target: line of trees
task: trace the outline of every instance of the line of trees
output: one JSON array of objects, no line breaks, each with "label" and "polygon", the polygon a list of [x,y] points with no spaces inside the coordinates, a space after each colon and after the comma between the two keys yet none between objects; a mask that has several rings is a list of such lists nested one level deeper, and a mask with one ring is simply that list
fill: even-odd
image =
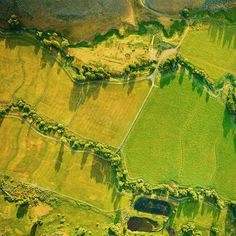
[{"label": "line of trees", "polygon": [[97,155],[107,160],[111,163],[111,167],[116,175],[116,181],[117,187],[120,192],[125,191],[131,192],[134,194],[143,194],[150,195],[153,193],[160,195],[161,194],[172,197],[176,199],[180,199],[187,197],[195,201],[202,199],[211,202],[217,206],[221,209],[225,206],[225,202],[219,197],[215,190],[207,189],[197,189],[181,187],[177,186],[173,187],[167,184],[161,184],[157,186],[153,187],[141,179],[131,180],[128,177],[128,172],[124,166],[121,157],[120,153],[116,152],[113,148],[105,144],[79,138],[72,134],[65,128],[63,124],[51,122],[48,122],[38,115],[32,107],[23,100],[19,100],[15,102],[4,108],[0,109],[1,119],[5,116],[10,113],[17,113],[21,115],[22,119],[26,120],[40,132],[45,135],[49,135],[58,139],[65,145],[67,145],[74,151],[81,150],[88,151]]}]

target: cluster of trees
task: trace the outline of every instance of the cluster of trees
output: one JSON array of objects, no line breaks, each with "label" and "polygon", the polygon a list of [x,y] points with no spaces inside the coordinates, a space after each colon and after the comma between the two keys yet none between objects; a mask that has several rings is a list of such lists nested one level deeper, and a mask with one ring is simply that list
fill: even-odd
[{"label": "cluster of trees", "polygon": [[52,47],[58,49],[64,49],[68,47],[69,45],[69,41],[59,33],[54,32],[50,31],[43,32],[39,31],[37,31],[36,35],[36,39],[40,40],[44,45],[45,46],[49,48]]},{"label": "cluster of trees", "polygon": [[143,71],[147,69],[148,67],[149,69],[149,74],[153,73],[154,69],[155,70],[157,62],[153,60],[151,61],[145,61],[142,63],[141,64],[137,63],[133,63],[129,65],[124,69],[125,75],[129,77],[131,79],[135,79],[137,78],[137,74],[139,71]]},{"label": "cluster of trees", "polygon": [[129,191],[135,194],[144,194],[149,195],[153,193],[166,195],[175,198],[181,199],[185,197],[191,198],[192,200],[197,201],[201,199],[204,199],[211,202],[216,205],[221,209],[224,207],[224,201],[220,199],[217,193],[213,190],[187,188],[176,186],[172,187],[167,184],[161,184],[154,188],[145,182],[141,179],[133,180],[128,180],[128,173],[123,164],[120,154],[116,152],[110,146],[100,143],[87,140],[78,139],[77,137],[68,133],[63,124],[51,123],[47,122],[37,115],[35,111],[23,100],[18,100],[18,101],[1,110],[0,111],[1,116],[3,117],[10,112],[20,112],[25,120],[26,119],[33,124],[38,131],[44,134],[55,136],[59,137],[62,143],[69,146],[73,150],[83,150],[91,152],[109,161],[113,170],[116,175],[116,180],[118,189],[120,192],[125,191]]},{"label": "cluster of trees", "polygon": [[189,9],[185,7],[184,9],[183,7],[182,11],[181,9],[179,13],[180,15],[181,16],[185,19],[189,18],[190,14],[190,10]]},{"label": "cluster of trees", "polygon": [[229,209],[233,215],[234,218],[236,218],[236,202],[230,202],[228,205]]},{"label": "cluster of trees", "polygon": [[231,88],[230,88],[228,92],[228,93],[226,101],[226,107],[229,112],[230,113],[234,115],[236,115],[236,90]]},{"label": "cluster of trees", "polygon": [[10,29],[14,30],[18,30],[21,29],[21,23],[18,17],[18,15],[17,17],[14,13],[13,15],[11,15],[8,21],[8,26],[9,24]]},{"label": "cluster of trees", "polygon": [[187,69],[194,77],[198,79],[203,83],[209,87],[207,88],[212,88],[212,84],[209,82],[209,78],[207,74],[203,71],[199,69],[198,69],[191,63],[190,62],[179,55],[177,55],[176,58],[178,64],[183,67]]},{"label": "cluster of trees", "polygon": [[125,235],[125,232],[123,232],[123,226],[122,228],[121,224],[112,224],[108,227],[107,231],[107,235],[110,236],[116,236]]},{"label": "cluster of trees", "polygon": [[80,69],[76,67],[72,66],[72,69],[76,72],[76,76],[74,79],[74,80],[79,82],[84,81],[102,80],[106,80],[110,79],[111,75],[109,71],[101,67],[95,68],[93,68],[89,66],[83,65]]},{"label": "cluster of trees", "polygon": [[168,59],[162,64],[159,66],[159,70],[161,74],[164,74],[174,72],[178,70],[178,61],[176,57],[173,58],[169,59]]},{"label": "cluster of trees", "polygon": [[195,224],[193,222],[189,222],[185,224],[184,223],[181,227],[181,230],[179,235],[184,236],[201,236],[202,234],[202,232],[196,228]]},{"label": "cluster of trees", "polygon": [[219,196],[216,192],[215,190],[205,189],[195,189],[188,187],[181,187],[177,186],[171,187],[170,185],[166,184],[161,184],[152,189],[153,193],[160,194],[167,196],[169,196],[176,199],[182,199],[186,197],[187,197],[193,200],[194,201],[198,201],[202,199],[203,199],[210,202],[214,204],[221,209],[224,208],[225,204],[224,202]]}]

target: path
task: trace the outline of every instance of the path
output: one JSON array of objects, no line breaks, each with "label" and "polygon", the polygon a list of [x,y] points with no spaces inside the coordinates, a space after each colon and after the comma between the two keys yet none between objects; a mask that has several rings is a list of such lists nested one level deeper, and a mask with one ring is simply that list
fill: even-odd
[{"label": "path", "polygon": [[[179,49],[183,42],[186,36],[189,31],[189,27],[188,25],[180,41],[176,47],[171,49],[164,50],[161,54],[157,59],[158,62],[156,68],[153,73],[153,74],[148,77],[149,80],[151,80],[152,85],[140,108],[135,117],[128,130],[120,144],[117,149],[117,151],[119,151],[128,137],[135,124],[145,105],[153,89],[153,88],[158,87],[155,83],[155,78],[157,78],[158,77],[158,83],[160,79],[158,76],[157,76],[158,74],[159,67],[161,63],[170,57],[174,56],[178,53]],[[143,0],[139,0],[141,1]]]}]

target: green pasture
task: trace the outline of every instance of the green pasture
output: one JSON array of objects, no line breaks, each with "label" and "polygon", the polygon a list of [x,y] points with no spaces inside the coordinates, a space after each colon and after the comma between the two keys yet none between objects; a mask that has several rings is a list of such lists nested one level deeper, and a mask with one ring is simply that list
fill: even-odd
[{"label": "green pasture", "polygon": [[213,82],[221,81],[228,72],[236,76],[236,25],[231,25],[225,26],[224,23],[222,25],[210,24],[208,28],[190,31],[183,42],[180,52],[182,56],[207,73]]},{"label": "green pasture", "polygon": [[123,147],[123,151],[130,176],[134,178],[142,177],[151,184],[174,181],[184,185],[211,187],[216,189],[222,197],[236,199],[236,187],[231,183],[235,183],[236,179],[234,172],[236,166],[235,162],[236,158],[235,127],[233,124],[232,118],[225,110],[224,105],[214,99],[204,92],[202,86],[185,72],[180,74],[162,78],[160,82],[160,88],[155,87],[150,96]]}]

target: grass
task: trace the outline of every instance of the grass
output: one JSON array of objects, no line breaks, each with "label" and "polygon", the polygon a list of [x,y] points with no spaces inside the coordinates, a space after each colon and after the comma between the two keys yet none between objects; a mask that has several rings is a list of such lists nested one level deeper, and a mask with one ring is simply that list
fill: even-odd
[{"label": "grass", "polygon": [[[0,233],[3,235],[17,235],[21,236],[28,235],[32,236],[37,235],[41,235],[45,233],[50,234],[57,232],[63,232],[67,235],[76,235],[75,227],[81,226],[89,230],[95,235],[102,235],[108,225],[112,223],[114,216],[108,216],[104,214],[99,213],[81,205],[82,206],[76,205],[73,201],[57,198],[58,202],[56,206],[44,204],[40,203],[39,205],[29,208],[28,210],[22,218],[17,218],[18,207],[13,203],[6,202],[1,195],[0,200]],[[33,225],[33,220],[40,217],[43,221],[43,226],[38,226],[35,231]],[[64,224],[60,224],[60,221],[62,218],[66,220]]]},{"label": "grass", "polygon": [[236,25],[224,26],[225,25],[218,26],[215,24],[211,24],[208,29],[192,30],[186,37],[181,47],[181,55],[187,59],[195,65],[200,68],[207,72],[211,80],[215,82],[221,81],[228,72],[236,76],[236,60],[235,62],[236,54]]},{"label": "grass", "polygon": [[90,65],[101,65],[109,68],[109,70],[116,72],[123,72],[125,68],[129,65],[133,63],[137,63],[143,60],[148,60],[153,58],[152,52],[149,52],[149,46],[152,40],[152,34],[142,35],[132,34],[121,39],[120,39],[115,35],[109,38],[105,41],[92,48],[70,48],[69,53],[74,56],[75,56],[76,60],[76,64],[81,65],[87,64]]},{"label": "grass", "polygon": [[231,184],[236,181],[234,173],[236,152],[235,135],[235,127],[229,114],[225,111],[224,106],[220,104],[206,94],[200,84],[195,82],[186,74],[177,75],[167,78],[163,78],[160,83],[160,88],[154,88],[149,98],[130,135],[124,144],[123,150],[130,176],[135,178],[142,177],[148,182],[153,184],[165,182],[176,181],[181,184],[194,186],[198,185],[206,187],[214,187],[220,195],[227,198],[235,199],[236,193],[236,188]]},{"label": "grass", "polygon": [[18,119],[12,118],[5,118],[2,123],[0,129],[1,150],[0,165],[0,172],[4,174],[10,175],[24,182],[28,182],[73,198],[91,204],[104,210],[109,211],[124,207],[122,204],[124,198],[118,194],[114,186],[114,178],[115,178],[108,162],[88,154],[84,153],[73,153],[61,144],[41,136],[26,125],[21,123]]},{"label": "grass", "polygon": [[[18,37],[0,41],[0,52],[4,55],[0,60],[1,65],[0,74],[1,75],[0,88],[2,103],[6,103],[15,98],[23,99],[28,103],[34,106],[37,112],[49,118],[65,125],[73,131],[89,138],[115,146],[118,146],[129,127],[141,105],[148,91],[150,86],[147,81],[132,82],[124,84],[98,83],[88,83],[84,85],[75,85],[71,80],[66,70],[58,64],[58,62],[44,50],[22,39]],[[9,61],[11,61],[11,67],[9,67]]]},{"label": "grass", "polygon": [[207,203],[201,202],[184,202],[179,204],[177,211],[175,215],[174,219],[171,219],[171,226],[176,230],[174,231],[179,232],[181,230],[181,226],[189,222],[193,222],[196,227],[202,231],[203,235],[210,235],[209,228],[210,230],[213,225],[217,225],[220,231],[220,235],[225,235],[225,221],[227,217],[227,210],[225,209],[221,210],[217,209],[213,206]]}]

